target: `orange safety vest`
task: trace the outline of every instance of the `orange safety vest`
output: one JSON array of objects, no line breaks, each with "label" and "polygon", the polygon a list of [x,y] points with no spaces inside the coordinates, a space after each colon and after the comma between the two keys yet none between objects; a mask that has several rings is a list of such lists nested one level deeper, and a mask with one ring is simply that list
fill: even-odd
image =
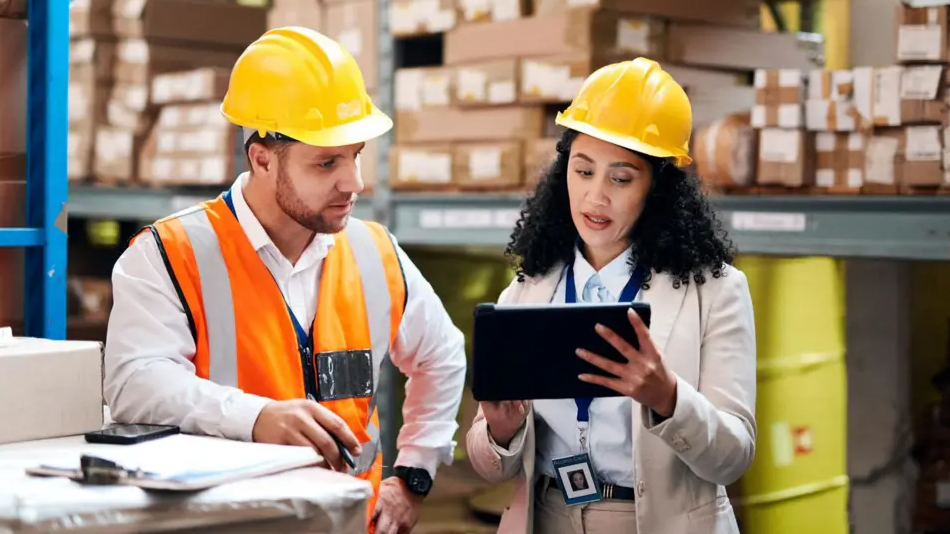
[{"label": "orange safety vest", "polygon": [[277,400],[308,398],[307,390],[316,391],[318,372],[313,355],[339,351],[371,351],[373,372],[372,396],[319,402],[342,418],[363,446],[352,474],[373,484],[374,493],[367,510],[368,519],[373,514],[382,476],[382,456],[376,394],[382,364],[388,357],[405,309],[406,289],[401,263],[387,229],[378,224],[351,218],[345,230],[335,235],[335,243],[324,261],[318,291],[318,306],[312,329],[312,353],[299,345],[294,323],[279,287],[251,244],[228,203],[227,194],[160,220],[147,228],[156,239],[167,268],[187,314],[197,348],[193,362],[200,377],[253,394]]}]

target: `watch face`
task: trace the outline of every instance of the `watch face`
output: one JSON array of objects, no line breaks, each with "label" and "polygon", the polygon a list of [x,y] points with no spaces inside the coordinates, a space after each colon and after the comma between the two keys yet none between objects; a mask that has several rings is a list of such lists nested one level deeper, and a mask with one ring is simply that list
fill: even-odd
[{"label": "watch face", "polygon": [[425,475],[418,473],[413,473],[410,477],[410,484],[414,492],[422,494],[428,493],[431,488],[432,482],[427,473]]},{"label": "watch face", "polygon": [[429,477],[429,473],[422,471],[421,473],[418,471],[410,471],[407,482],[410,490],[414,493],[425,495],[432,487],[432,481]]}]

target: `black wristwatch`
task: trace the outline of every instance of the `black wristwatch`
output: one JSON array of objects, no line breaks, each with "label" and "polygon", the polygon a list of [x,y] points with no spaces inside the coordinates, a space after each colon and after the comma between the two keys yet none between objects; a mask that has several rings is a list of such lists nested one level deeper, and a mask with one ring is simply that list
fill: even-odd
[{"label": "black wristwatch", "polygon": [[406,485],[409,491],[413,494],[422,497],[427,496],[431,489],[433,481],[430,475],[426,469],[403,466],[396,466],[393,470],[393,475],[401,479]]}]

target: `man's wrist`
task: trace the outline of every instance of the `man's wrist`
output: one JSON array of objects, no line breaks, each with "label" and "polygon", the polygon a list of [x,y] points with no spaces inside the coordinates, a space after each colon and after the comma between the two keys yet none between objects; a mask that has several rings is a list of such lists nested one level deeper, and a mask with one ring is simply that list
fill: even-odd
[{"label": "man's wrist", "polygon": [[422,468],[396,465],[393,470],[393,475],[401,480],[408,491],[412,494],[420,498],[425,498],[431,490],[433,484],[433,480],[427,469]]}]

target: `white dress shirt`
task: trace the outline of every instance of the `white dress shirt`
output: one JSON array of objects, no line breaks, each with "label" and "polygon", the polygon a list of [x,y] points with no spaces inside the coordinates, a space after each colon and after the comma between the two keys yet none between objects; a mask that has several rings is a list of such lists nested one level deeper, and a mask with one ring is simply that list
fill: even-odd
[{"label": "white dress shirt", "polygon": [[[576,405],[573,399],[537,400],[533,402],[536,430],[536,439],[537,466],[541,473],[556,478],[552,463],[553,459],[589,452],[593,467],[600,481],[634,488],[635,475],[631,426],[632,411],[639,408],[630,397],[593,398],[589,411],[589,424],[587,432],[589,450],[583,452],[580,447]],[[597,272],[578,250],[575,256],[574,277],[578,301],[603,302],[617,302],[630,277],[630,269],[627,264],[630,254],[629,249]],[[598,297],[585,292],[585,287],[594,276],[599,277],[602,286]],[[566,269],[553,296],[555,302],[563,302],[565,298]]]},{"label": "white dress shirt", "polygon": [[[114,298],[105,347],[105,396],[116,421],[180,425],[183,432],[250,441],[257,416],[269,400],[196,377],[192,359],[197,349],[184,310],[152,235],[146,231],[124,252],[114,267],[112,278]],[[436,293],[402,249],[396,245],[407,284],[407,303],[391,356],[394,365],[409,378],[402,410],[404,422],[398,436],[396,465],[423,467],[434,477],[439,463],[452,463],[458,414],[466,371],[464,336],[451,320]],[[248,239],[273,276],[297,320],[304,325],[312,324],[316,311],[318,286],[322,264],[335,240],[329,235],[316,235],[296,264],[291,264],[276,247],[244,200],[242,189],[247,177],[244,173],[231,188],[236,215]]]}]

